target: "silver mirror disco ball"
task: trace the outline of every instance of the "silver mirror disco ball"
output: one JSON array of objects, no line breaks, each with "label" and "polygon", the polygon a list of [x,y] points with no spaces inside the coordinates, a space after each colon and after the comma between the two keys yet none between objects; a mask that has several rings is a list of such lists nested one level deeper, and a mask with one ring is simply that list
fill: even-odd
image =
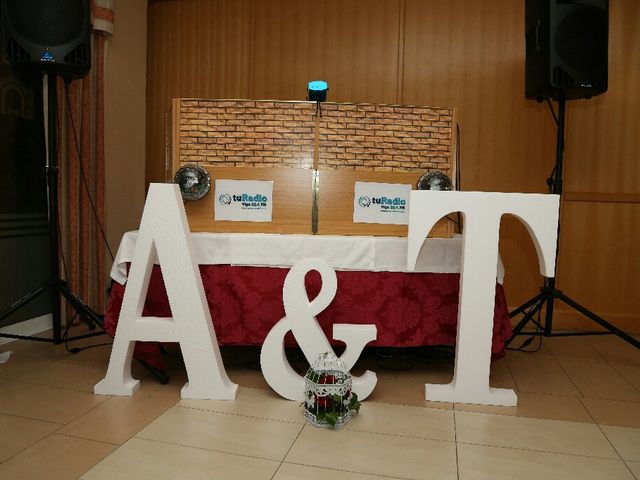
[{"label": "silver mirror disco ball", "polygon": [[443,171],[435,171],[431,172],[428,172],[421,176],[417,182],[416,186],[418,190],[429,190],[448,191],[453,190],[453,185],[451,179]]},{"label": "silver mirror disco ball", "polygon": [[191,201],[199,200],[205,196],[210,190],[211,179],[207,170],[200,166],[195,165],[181,167],[177,172],[174,178],[174,182],[179,185],[180,191],[183,199]]}]

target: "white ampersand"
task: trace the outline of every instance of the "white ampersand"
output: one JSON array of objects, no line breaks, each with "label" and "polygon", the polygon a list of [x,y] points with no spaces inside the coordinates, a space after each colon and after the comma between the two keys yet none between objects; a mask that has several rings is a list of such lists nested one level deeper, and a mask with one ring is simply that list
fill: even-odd
[{"label": "white ampersand", "polygon": [[[332,267],[323,258],[306,258],[298,262],[292,267],[285,280],[283,290],[283,299],[285,315],[269,332],[262,346],[260,359],[262,371],[266,381],[279,395],[291,400],[300,401],[304,400],[304,378],[292,369],[285,355],[284,340],[286,333],[291,330],[307,360],[311,364],[324,352],[334,352],[315,316],[326,308],[334,298],[337,288],[337,277]],[[350,370],[358,359],[365,345],[378,337],[376,325],[333,324],[333,338],[344,342],[347,347],[340,358]],[[362,376],[352,378],[353,391],[357,394],[359,399],[364,399],[370,395],[378,381],[375,373],[367,370]],[[321,277],[321,290],[313,300],[309,301],[305,286],[305,275],[312,270],[318,271]]]}]

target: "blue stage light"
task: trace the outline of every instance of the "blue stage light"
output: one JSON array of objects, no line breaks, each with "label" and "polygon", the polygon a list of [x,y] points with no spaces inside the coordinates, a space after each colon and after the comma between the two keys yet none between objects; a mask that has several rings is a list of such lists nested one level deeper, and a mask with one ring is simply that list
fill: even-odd
[{"label": "blue stage light", "polygon": [[328,85],[326,81],[318,80],[308,82],[308,100],[311,101],[322,102],[326,101],[328,88]]}]

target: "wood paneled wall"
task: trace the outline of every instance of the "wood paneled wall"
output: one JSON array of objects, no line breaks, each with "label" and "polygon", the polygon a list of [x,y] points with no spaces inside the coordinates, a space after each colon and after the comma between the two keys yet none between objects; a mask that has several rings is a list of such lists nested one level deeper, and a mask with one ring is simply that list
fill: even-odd
[{"label": "wood paneled wall", "polygon": [[[461,133],[461,188],[467,190],[543,192],[555,158],[555,124],[545,105],[524,99],[524,0],[317,0],[311,3],[294,0],[157,0],[149,4],[148,31],[148,53],[147,182],[164,180],[165,119],[172,97],[304,100],[307,80],[323,79],[329,82],[329,99],[335,101],[456,106]],[[640,332],[640,308],[633,295],[640,289],[640,123],[635,120],[640,103],[640,34],[637,29],[640,7],[638,0],[610,0],[609,92],[593,99],[567,102],[566,186],[558,277],[559,286],[569,295],[609,319],[632,331]],[[506,291],[509,304],[515,306],[536,293],[541,282],[534,248],[523,226],[513,219],[504,218],[501,236],[501,251],[507,268]],[[573,316],[560,305],[557,320]]]},{"label": "wood paneled wall", "polygon": [[[558,269],[558,282],[575,300],[604,315],[613,322],[635,332],[640,332],[640,221],[640,77],[640,2],[632,0],[611,0],[609,28],[609,87],[607,93],[589,100],[567,102],[567,143],[566,147],[564,219]],[[571,311],[569,318],[576,318]]]}]

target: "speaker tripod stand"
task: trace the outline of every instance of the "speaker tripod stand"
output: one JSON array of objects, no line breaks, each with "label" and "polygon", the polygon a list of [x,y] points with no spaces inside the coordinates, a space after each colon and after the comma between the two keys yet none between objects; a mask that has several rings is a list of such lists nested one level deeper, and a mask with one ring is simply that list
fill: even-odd
[{"label": "speaker tripod stand", "polygon": [[[556,277],[546,278],[539,294],[535,296],[508,314],[510,318],[523,314],[522,320],[514,327],[512,337],[506,342],[507,346],[519,335],[552,337],[553,336],[577,336],[614,334],[640,350],[640,341],[605,320],[566,295],[560,290],[556,288]],[[556,300],[560,301],[572,308],[605,329],[604,331],[567,332],[553,332],[554,305]],[[565,107],[566,99],[561,95],[558,99],[556,161],[551,177],[547,181],[549,188],[549,193],[558,194],[562,200],[563,182],[564,133],[565,127]],[[555,264],[557,273],[558,256],[560,241],[560,222],[559,220]],[[544,325],[534,317],[541,311],[545,307]],[[533,322],[537,327],[536,331],[522,331],[529,322]]]},{"label": "speaker tripod stand", "polygon": [[45,172],[46,177],[50,260],[50,275],[49,280],[11,305],[0,313],[0,322],[46,292],[50,292],[52,300],[52,337],[48,338],[0,333],[0,337],[53,343],[55,344],[104,334],[104,331],[92,332],[68,338],[63,338],[62,333],[61,308],[61,298],[65,298],[68,303],[82,320],[83,318],[92,330],[97,327],[102,327],[102,318],[70,290],[66,281],[60,278],[60,270],[58,261],[59,249],[59,228],[58,224],[59,212],[58,189],[57,138],[57,118],[56,75],[52,73],[45,73],[43,77],[43,100],[46,106],[45,113],[47,125],[47,160]]}]

